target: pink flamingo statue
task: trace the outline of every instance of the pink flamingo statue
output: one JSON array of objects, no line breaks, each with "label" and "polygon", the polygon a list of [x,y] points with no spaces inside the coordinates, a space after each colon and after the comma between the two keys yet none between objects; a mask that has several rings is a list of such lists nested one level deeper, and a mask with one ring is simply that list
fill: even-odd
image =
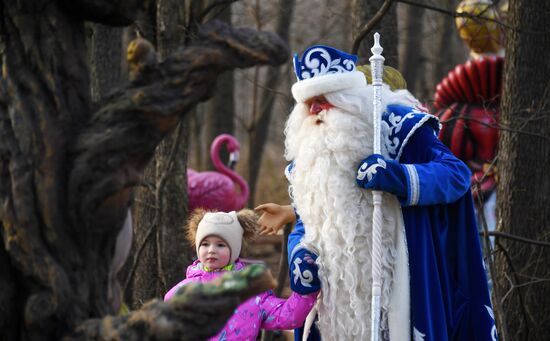
[{"label": "pink flamingo statue", "polygon": [[[212,161],[217,171],[197,172],[191,169],[187,171],[189,202],[189,210],[191,211],[197,208],[214,209],[227,212],[242,209],[245,205],[249,196],[249,189],[248,185],[244,179],[232,169],[234,165],[238,160],[240,147],[238,141],[232,136],[228,134],[221,134],[213,140],[210,151]],[[224,165],[220,159],[219,154],[221,147],[225,144],[230,156],[229,167]],[[239,192],[236,191],[235,184],[239,187]]]}]

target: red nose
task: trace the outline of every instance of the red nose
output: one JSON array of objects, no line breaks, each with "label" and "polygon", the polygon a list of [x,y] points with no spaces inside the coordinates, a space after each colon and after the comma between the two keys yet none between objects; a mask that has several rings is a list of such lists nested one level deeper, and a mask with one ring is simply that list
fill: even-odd
[{"label": "red nose", "polygon": [[321,112],[321,111],[330,109],[334,107],[332,104],[326,101],[313,101],[310,106],[310,107],[309,111],[310,115],[316,115]]}]

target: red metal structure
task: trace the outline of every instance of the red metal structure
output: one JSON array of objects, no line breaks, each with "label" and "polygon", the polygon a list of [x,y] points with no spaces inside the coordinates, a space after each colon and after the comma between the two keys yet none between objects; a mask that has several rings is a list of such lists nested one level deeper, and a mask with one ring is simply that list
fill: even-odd
[{"label": "red metal structure", "polygon": [[[469,165],[473,173],[472,182],[483,179],[480,185],[481,195],[485,194],[493,190],[495,186],[495,179],[493,175],[486,174],[486,166],[492,162],[495,156],[498,145],[498,129],[497,129],[502,81],[503,58],[496,56],[483,56],[476,59],[470,60],[463,64],[458,65],[437,85],[434,105],[438,112],[434,114],[440,118],[442,125],[439,137],[451,150],[458,157]],[[474,192],[475,196],[480,193]]]}]

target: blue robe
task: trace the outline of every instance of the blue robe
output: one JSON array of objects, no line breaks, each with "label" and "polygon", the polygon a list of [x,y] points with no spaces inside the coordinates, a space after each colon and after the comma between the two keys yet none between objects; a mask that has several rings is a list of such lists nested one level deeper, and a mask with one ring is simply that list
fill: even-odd
[{"label": "blue robe", "polygon": [[[384,143],[390,158],[400,163],[402,171],[392,177],[392,188],[401,188],[396,194],[402,205],[402,212],[405,226],[407,247],[409,256],[411,311],[411,334],[414,340],[498,340],[483,261],[470,189],[470,172],[466,165],[455,157],[437,138],[439,123],[435,117],[413,108],[400,105],[389,105],[383,115]],[[305,233],[303,225],[300,220],[288,239],[289,264],[292,264],[293,250],[302,246],[299,242]]]}]

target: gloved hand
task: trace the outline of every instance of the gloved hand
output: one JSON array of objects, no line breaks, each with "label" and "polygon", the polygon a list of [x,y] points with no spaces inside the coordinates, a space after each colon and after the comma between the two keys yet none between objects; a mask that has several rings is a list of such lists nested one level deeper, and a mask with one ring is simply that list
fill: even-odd
[{"label": "gloved hand", "polygon": [[359,186],[363,188],[388,192],[400,197],[407,197],[407,177],[403,166],[396,161],[392,160],[386,160],[381,154],[372,154],[361,162],[357,171],[356,181]]},{"label": "gloved hand", "polygon": [[297,251],[293,252],[289,270],[290,274],[290,288],[297,293],[303,295],[315,292],[320,290],[320,280],[318,276],[318,267],[315,261],[317,259],[317,255],[302,247],[301,249],[299,244],[297,247]]}]

